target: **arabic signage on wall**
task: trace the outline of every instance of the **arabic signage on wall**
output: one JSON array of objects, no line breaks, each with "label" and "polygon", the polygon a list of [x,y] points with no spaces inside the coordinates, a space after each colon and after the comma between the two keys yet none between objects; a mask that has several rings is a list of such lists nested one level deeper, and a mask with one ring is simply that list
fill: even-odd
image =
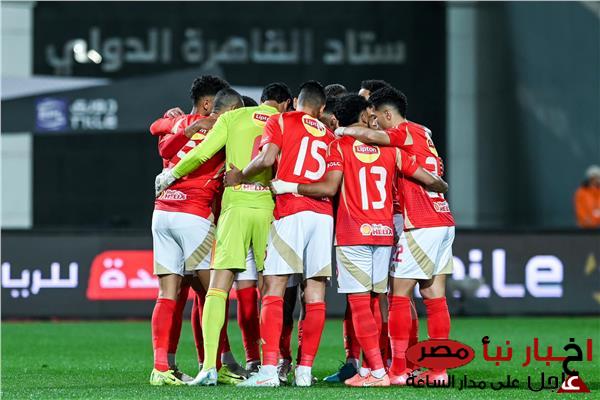
[{"label": "arabic signage on wall", "polygon": [[280,65],[298,72],[307,66],[323,68],[355,66],[372,69],[405,67],[411,58],[428,52],[434,61],[443,54],[429,53],[439,50],[444,32],[444,7],[438,4],[343,4],[332,2],[286,4],[234,2],[225,3],[207,2],[192,4],[184,2],[157,2],[153,4],[137,4],[133,2],[120,2],[110,15],[102,13],[104,5],[92,2],[85,4],[62,4],[50,2],[35,6],[36,25],[34,70],[36,74],[79,76],[128,76],[198,66],[206,63],[223,65],[226,71],[228,67],[243,66],[244,71],[260,71],[266,66]]},{"label": "arabic signage on wall", "polygon": [[[144,235],[59,235],[3,232],[2,244],[1,286],[4,318],[65,317],[92,318],[127,317],[146,317],[150,315],[157,288],[157,280],[152,275],[151,237]],[[456,315],[549,314],[597,314],[600,310],[600,252],[598,234],[562,234],[542,235],[459,233],[455,246],[455,264],[454,279],[448,285],[451,312]],[[335,293],[335,283],[327,293],[328,313],[333,316],[343,315],[345,308],[344,297]],[[481,277],[485,282],[482,286],[472,285]]]},{"label": "arabic signage on wall", "polygon": [[[445,7],[443,3],[361,2],[224,2],[145,2],[118,2],[111,5],[111,13],[105,13],[105,4],[93,2],[39,2],[34,9],[34,74],[50,75],[120,78],[163,73],[175,70],[192,69],[217,73],[236,85],[261,87],[270,82],[283,80],[294,90],[305,80],[316,79],[326,84],[338,82],[356,91],[362,79],[384,79],[402,89],[408,95],[410,117],[425,124],[441,136],[445,117]],[[441,138],[435,141],[439,148],[444,148]]]}]

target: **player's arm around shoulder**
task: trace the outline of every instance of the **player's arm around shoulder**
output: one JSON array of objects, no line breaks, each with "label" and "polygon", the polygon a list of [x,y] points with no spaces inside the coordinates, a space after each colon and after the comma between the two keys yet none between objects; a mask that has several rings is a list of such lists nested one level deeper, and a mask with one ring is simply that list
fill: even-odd
[{"label": "player's arm around shoulder", "polygon": [[[218,118],[202,142],[186,154],[177,164],[172,171],[173,176],[178,179],[189,174],[197,169],[201,165],[211,158],[226,145],[228,133],[228,112]],[[200,121],[204,123],[205,120]]]},{"label": "player's arm around shoulder", "polygon": [[415,157],[400,149],[396,148],[396,163],[398,170],[406,176],[408,176],[419,182],[429,191],[440,193],[447,193],[448,189],[448,184],[439,176],[431,173],[417,163]]},{"label": "player's arm around shoulder", "polygon": [[391,144],[390,137],[386,131],[381,130],[377,130],[365,127],[354,126],[350,127],[340,127],[335,130],[335,134],[338,136],[350,136],[363,143],[371,145],[381,145],[386,146]]},{"label": "player's arm around shoulder", "polygon": [[305,196],[321,198],[322,197],[334,197],[339,189],[343,176],[343,158],[340,145],[339,146],[340,138],[330,143],[327,153],[327,171],[323,179],[318,182],[307,184],[302,184],[287,182],[279,180],[275,180],[271,182],[271,188],[274,194],[293,193],[297,193]]}]

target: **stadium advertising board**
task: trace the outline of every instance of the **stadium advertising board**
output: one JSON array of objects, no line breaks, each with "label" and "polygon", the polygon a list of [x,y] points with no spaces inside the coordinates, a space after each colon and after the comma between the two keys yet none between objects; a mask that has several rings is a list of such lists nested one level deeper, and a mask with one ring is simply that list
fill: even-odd
[{"label": "stadium advertising board", "polygon": [[[158,284],[152,272],[151,236],[147,235],[59,235],[32,233],[3,232],[1,275],[3,318],[69,317],[74,318],[149,317]],[[458,233],[454,249],[454,278],[448,285],[451,312],[455,315],[552,314],[597,314],[600,310],[600,269],[598,263],[600,257],[599,238],[597,234],[486,234],[470,232]],[[335,283],[327,292],[328,314],[338,316],[343,315],[345,308],[343,296],[335,294]]]}]

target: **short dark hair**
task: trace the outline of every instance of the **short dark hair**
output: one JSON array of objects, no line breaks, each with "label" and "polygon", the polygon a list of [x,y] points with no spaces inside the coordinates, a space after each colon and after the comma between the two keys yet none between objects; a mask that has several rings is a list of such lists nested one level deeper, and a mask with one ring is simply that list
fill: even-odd
[{"label": "short dark hair", "polygon": [[385,81],[383,80],[371,79],[369,80],[363,80],[361,83],[361,88],[364,89],[368,90],[372,93],[375,91],[385,87],[391,87],[391,85]]},{"label": "short dark hair", "polygon": [[298,103],[301,104],[318,108],[322,107],[326,101],[326,97],[323,85],[317,81],[310,80],[303,83],[299,88]]},{"label": "short dark hair", "polygon": [[350,94],[340,98],[334,113],[341,127],[345,127],[358,122],[360,118],[361,113],[371,106],[370,102],[363,97],[356,94]]},{"label": "short dark hair", "polygon": [[215,95],[213,107],[213,112],[218,113],[224,108],[234,105],[238,108],[243,106],[243,101],[241,96],[238,92],[231,88],[222,89]]},{"label": "short dark hair", "polygon": [[276,101],[278,103],[282,103],[286,101],[292,99],[292,94],[288,86],[284,83],[276,82],[266,85],[262,92],[260,101],[263,102],[270,100]]},{"label": "short dark hair", "polygon": [[334,114],[338,103],[340,102],[340,98],[338,97],[328,97],[326,101],[324,110],[323,112],[325,113]]},{"label": "short dark hair", "polygon": [[209,96],[214,96],[222,89],[230,87],[229,83],[223,79],[216,76],[210,75],[203,75],[196,78],[193,82],[190,91],[190,97],[195,106],[202,97]]},{"label": "short dark hair", "polygon": [[391,105],[399,112],[402,117],[406,117],[407,103],[407,99],[405,95],[400,91],[392,87],[386,87],[376,91],[370,95],[369,100],[376,109],[383,105]]},{"label": "short dark hair", "polygon": [[248,96],[243,95],[242,98],[244,107],[249,107],[258,106],[258,103],[252,98]]},{"label": "short dark hair", "polygon": [[337,83],[332,84],[328,85],[323,89],[325,90],[325,94],[327,98],[334,97],[340,97],[345,95],[349,93],[345,86],[342,85]]}]

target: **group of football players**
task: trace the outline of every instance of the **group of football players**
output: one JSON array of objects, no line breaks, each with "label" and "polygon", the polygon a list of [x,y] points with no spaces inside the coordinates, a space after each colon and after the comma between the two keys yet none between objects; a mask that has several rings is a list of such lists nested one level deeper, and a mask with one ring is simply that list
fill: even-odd
[{"label": "group of football players", "polygon": [[[382,80],[362,81],[359,94],[349,93],[340,83],[324,87],[314,80],[301,84],[296,98],[284,83],[272,83],[264,87],[259,104],[238,93],[219,77],[201,76],[194,81],[191,91],[193,107],[188,115],[178,108],[169,109],[150,129],[157,137],[164,168],[155,181],[156,199],[152,223],[155,273],[159,280],[159,293],[152,317],[154,366],[149,382],[154,385],[209,385],[232,383],[240,386],[271,387],[286,383],[292,370],[291,339],[294,306],[298,296],[302,305],[298,328],[298,352],[292,381],[297,386],[313,386],[312,366],[319,347],[326,316],[325,289],[332,276],[332,246],[335,250],[338,290],[347,300],[344,328],[345,365],[324,380],[354,386],[404,385],[412,375],[423,374],[431,380],[447,381],[446,370],[422,370],[406,359],[406,349],[418,341],[418,320],[412,297],[416,284],[425,304],[429,339],[448,339],[450,320],[445,294],[445,279],[452,271],[452,243],[454,239],[454,221],[444,194],[449,187],[442,179],[443,165],[427,128],[406,119],[407,101],[403,93]],[[192,323],[200,370],[194,379],[178,370],[175,356],[190,286],[193,290]],[[235,285],[237,315],[246,354],[246,368],[239,365],[230,351],[227,335],[228,296]]]}]

